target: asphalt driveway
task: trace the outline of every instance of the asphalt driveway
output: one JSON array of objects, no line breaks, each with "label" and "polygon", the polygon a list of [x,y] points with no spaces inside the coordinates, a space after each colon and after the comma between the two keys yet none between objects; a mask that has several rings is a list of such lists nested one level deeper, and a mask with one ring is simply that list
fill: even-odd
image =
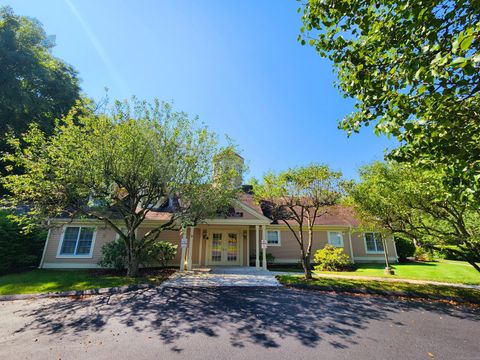
[{"label": "asphalt driveway", "polygon": [[467,308],[458,308],[448,305],[365,296],[353,296],[286,289],[281,287],[239,287],[181,288],[163,287],[119,295],[86,297],[82,299],[55,299],[25,300],[0,303],[0,358],[5,359],[286,359],[386,359],[394,358],[413,359],[478,359],[480,351],[480,311]]}]

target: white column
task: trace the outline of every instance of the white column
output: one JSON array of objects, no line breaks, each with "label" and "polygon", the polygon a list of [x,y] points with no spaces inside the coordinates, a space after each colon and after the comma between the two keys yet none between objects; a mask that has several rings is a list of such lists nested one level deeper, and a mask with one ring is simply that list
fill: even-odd
[{"label": "white column", "polygon": [[200,228],[200,232],[199,247],[199,263],[200,267],[205,266],[206,264],[206,259],[203,260],[203,264],[202,261],[202,250],[203,245],[202,245],[204,241],[203,235],[204,233],[204,229],[202,228]]},{"label": "white column", "polygon": [[192,259],[193,247],[194,231],[194,227],[190,227],[189,241],[188,248],[188,257],[187,270],[190,271],[192,270]]},{"label": "white column", "polygon": [[[183,246],[181,246],[181,250],[180,267],[179,271],[184,271],[185,269],[185,247]],[[180,232],[180,243],[185,235],[186,237],[186,229],[183,227]]]},{"label": "white column", "polygon": [[249,228],[248,226],[246,232],[247,252],[247,267],[251,266],[250,265],[250,233]]},{"label": "white column", "polygon": [[[266,256],[267,249],[265,244],[263,247],[262,245],[262,257],[263,269],[266,270],[267,270]],[[266,227],[267,226],[263,225],[262,240],[265,240],[263,241],[267,242],[267,238]]]},{"label": "white column", "polygon": [[257,225],[255,226],[256,232],[256,258],[255,262],[257,270],[259,267],[260,269],[259,249],[259,225]]},{"label": "white column", "polygon": [[355,263],[353,251],[352,244],[352,240],[351,235],[352,231],[350,227],[349,230],[349,234],[348,232],[349,242],[350,252],[351,258],[351,262],[354,263]]}]

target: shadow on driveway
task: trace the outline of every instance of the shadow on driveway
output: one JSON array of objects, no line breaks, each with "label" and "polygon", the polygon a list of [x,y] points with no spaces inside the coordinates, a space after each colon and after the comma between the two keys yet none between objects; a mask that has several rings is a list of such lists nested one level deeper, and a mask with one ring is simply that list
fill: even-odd
[{"label": "shadow on driveway", "polygon": [[306,347],[314,347],[324,341],[336,348],[347,348],[357,343],[358,333],[369,327],[373,321],[390,321],[396,326],[403,326],[402,322],[392,320],[391,316],[396,313],[413,310],[429,311],[438,314],[480,321],[480,314],[469,308],[460,309],[436,303],[404,301],[377,297],[344,295],[280,288],[253,287],[185,288],[162,287],[118,295],[88,297],[80,299],[57,299],[39,303],[35,309],[17,310],[16,315],[26,320],[26,325],[15,332],[32,331],[47,335],[59,335],[85,332],[96,333],[114,323],[156,336],[165,344],[170,344],[174,349],[176,341],[199,333],[214,338],[227,331],[231,346],[240,348],[252,343],[267,348],[280,347],[280,339],[293,338]]}]

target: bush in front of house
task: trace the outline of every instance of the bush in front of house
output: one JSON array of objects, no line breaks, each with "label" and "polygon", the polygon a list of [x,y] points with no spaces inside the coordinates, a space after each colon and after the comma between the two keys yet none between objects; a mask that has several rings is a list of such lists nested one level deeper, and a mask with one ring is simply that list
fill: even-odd
[{"label": "bush in front of house", "polygon": [[314,256],[314,262],[315,264],[314,269],[318,271],[345,271],[351,269],[352,265],[348,256],[348,255],[343,252],[343,248],[337,248],[329,244],[327,244],[323,249],[317,250]]},{"label": "bush in front of house", "polygon": [[396,236],[395,239],[395,244],[397,252],[399,262],[407,262],[409,257],[413,257],[415,253],[416,250],[415,245],[412,240]]},{"label": "bush in front of house", "polygon": [[273,254],[269,253],[266,254],[266,261],[268,266],[269,264],[269,266],[274,264],[275,260],[275,256]]},{"label": "bush in front of house", "polygon": [[22,270],[36,266],[38,266],[41,258],[43,249],[46,239],[47,232],[43,229],[37,228],[30,229],[28,233],[23,233],[21,225],[9,218],[9,213],[4,211],[0,211],[0,254],[2,261],[0,261],[0,274],[8,273]]},{"label": "bush in front of house", "polygon": [[146,261],[155,261],[159,262],[162,267],[167,267],[169,262],[175,258],[177,251],[178,246],[166,241],[154,241],[148,248],[146,252]]},{"label": "bush in front of house", "polygon": [[434,252],[430,249],[424,248],[426,247],[417,246],[415,250],[415,255],[414,253],[415,259],[415,260],[429,262],[434,260],[435,256],[434,257]]},{"label": "bush in front of house", "polygon": [[[146,248],[140,255],[139,263],[143,266],[151,265],[157,263],[164,267],[168,266],[168,262],[175,258],[178,246],[166,241],[155,241]],[[127,254],[124,242],[118,238],[117,240],[107,243],[102,246],[102,252],[100,261],[98,263],[101,267],[110,268],[120,271],[126,269],[127,259]]]},{"label": "bush in front of house", "polygon": [[98,263],[101,267],[114,269],[120,271],[126,269],[127,255],[125,245],[123,241],[119,239],[114,240],[114,241],[104,244],[101,249],[101,257]]}]

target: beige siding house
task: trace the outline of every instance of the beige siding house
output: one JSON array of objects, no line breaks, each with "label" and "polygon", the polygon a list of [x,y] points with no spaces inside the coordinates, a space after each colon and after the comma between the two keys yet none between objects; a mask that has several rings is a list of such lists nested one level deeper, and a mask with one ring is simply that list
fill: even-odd
[{"label": "beige siding house", "polygon": [[[233,216],[206,220],[201,224],[186,230],[186,234],[182,234],[178,231],[164,231],[159,238],[179,246],[174,264],[181,264],[182,256],[187,268],[222,266],[254,266],[259,267],[267,253],[274,255],[276,264],[289,264],[298,263],[300,259],[299,245],[291,232],[285,224],[275,223],[263,213],[262,209],[253,200],[252,195],[245,193],[234,206]],[[116,239],[116,233],[103,223],[92,219],[77,220],[63,219],[53,219],[39,268],[96,268],[101,255],[101,249],[104,244]],[[350,258],[352,262],[384,262],[384,251],[382,242],[377,234],[360,232],[357,228],[358,224],[350,208],[336,207],[330,214],[320,218],[314,227],[313,251],[322,248],[328,243],[341,248]],[[150,212],[137,234],[142,235],[154,226],[168,219],[168,213]],[[390,261],[397,262],[397,254],[393,239],[388,239],[386,243]],[[182,237],[185,247],[181,247]]]}]

